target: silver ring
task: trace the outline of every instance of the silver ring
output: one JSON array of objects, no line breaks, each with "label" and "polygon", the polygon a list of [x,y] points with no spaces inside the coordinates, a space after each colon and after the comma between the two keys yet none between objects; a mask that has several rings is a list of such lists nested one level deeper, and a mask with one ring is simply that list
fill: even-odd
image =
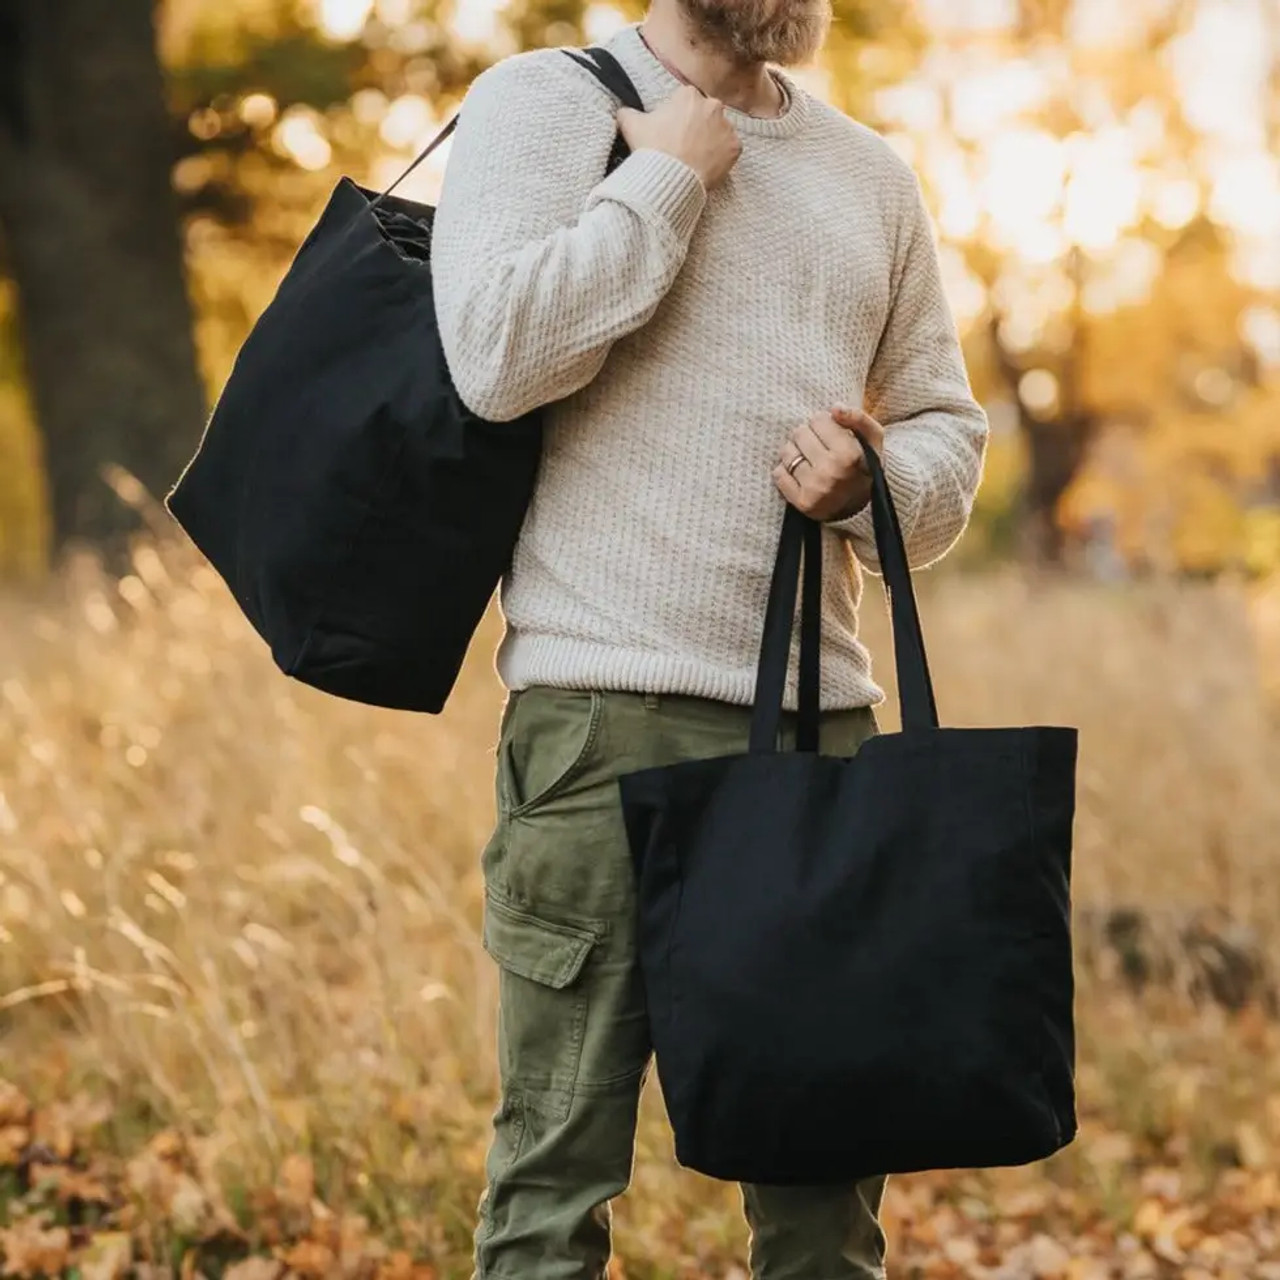
[{"label": "silver ring", "polygon": [[808,461],[803,453],[798,453],[796,457],[786,466],[786,470],[794,477],[795,469],[803,462]]}]

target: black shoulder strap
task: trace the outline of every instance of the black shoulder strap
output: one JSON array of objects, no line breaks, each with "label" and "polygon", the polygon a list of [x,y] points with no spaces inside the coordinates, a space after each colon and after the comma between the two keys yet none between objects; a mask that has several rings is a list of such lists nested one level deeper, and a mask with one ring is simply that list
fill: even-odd
[{"label": "black shoulder strap", "polygon": [[[624,105],[638,111],[644,111],[644,105],[632,81],[615,57],[606,50],[595,45],[584,51],[564,49],[565,53],[595,76],[606,89]],[[620,131],[616,136],[606,164],[605,174],[611,173],[631,153]]]},{"label": "black shoulder strap", "polygon": [[[615,57],[600,46],[592,46],[583,51],[565,49],[565,53],[588,70],[624,105],[638,111],[644,111],[644,105],[629,76]],[[424,162],[437,147],[441,145],[457,126],[459,117],[455,115],[401,174],[373,202],[374,208]],[[629,153],[620,136],[610,157],[609,171]]]},{"label": "black shoulder strap", "polygon": [[625,106],[638,111],[644,111],[644,105],[631,79],[616,58],[608,51],[598,46],[593,46],[583,51],[567,49],[563,51],[595,76],[607,90]]}]

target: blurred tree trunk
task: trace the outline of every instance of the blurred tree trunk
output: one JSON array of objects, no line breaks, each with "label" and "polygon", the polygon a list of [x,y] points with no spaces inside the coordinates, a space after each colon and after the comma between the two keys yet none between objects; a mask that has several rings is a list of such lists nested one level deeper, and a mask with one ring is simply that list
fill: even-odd
[{"label": "blurred tree trunk", "polygon": [[[1059,505],[1081,470],[1098,427],[1098,416],[1084,400],[1083,369],[1089,353],[1089,330],[1083,306],[1083,254],[1074,248],[1068,262],[1074,297],[1066,318],[1071,340],[1051,359],[1046,351],[1035,352],[1029,366],[1024,358],[1009,351],[1001,339],[1001,313],[992,309],[987,328],[997,370],[1017,408],[1019,430],[1026,450],[1027,468],[1021,498],[1019,539],[1023,558],[1044,569],[1065,568],[1072,548],[1059,519]],[[1058,392],[1056,408],[1047,414],[1034,414],[1025,403],[1021,388],[1022,379],[1032,366],[1054,374]]]},{"label": "blurred tree trunk", "polygon": [[173,137],[155,45],[153,0],[0,0],[0,221],[9,271],[17,284],[25,362],[43,439],[56,545],[80,538],[111,545],[137,518],[100,478],[103,466],[116,463],[134,474],[155,496],[162,496],[195,446],[206,409],[196,361],[171,172]]},{"label": "blurred tree trunk", "polygon": [[1085,458],[1092,425],[1089,419],[1067,415],[1046,421],[1037,419],[1020,406],[1020,426],[1027,451],[1028,469],[1023,496],[1021,539],[1024,558],[1043,568],[1062,568],[1067,560],[1070,543],[1058,517],[1059,504],[1079,472]]}]

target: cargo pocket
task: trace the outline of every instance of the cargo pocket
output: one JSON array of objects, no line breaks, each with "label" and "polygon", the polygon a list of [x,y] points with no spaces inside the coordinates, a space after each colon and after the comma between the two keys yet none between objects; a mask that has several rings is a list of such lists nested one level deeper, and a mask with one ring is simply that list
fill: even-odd
[{"label": "cargo pocket", "polygon": [[604,932],[604,925],[586,921],[564,922],[545,919],[488,894],[484,908],[483,945],[500,968],[498,1055],[504,1093],[518,1092],[525,1104],[555,1120],[564,1120],[569,1114],[577,1082],[588,1013],[588,1000],[583,970],[591,951]]}]

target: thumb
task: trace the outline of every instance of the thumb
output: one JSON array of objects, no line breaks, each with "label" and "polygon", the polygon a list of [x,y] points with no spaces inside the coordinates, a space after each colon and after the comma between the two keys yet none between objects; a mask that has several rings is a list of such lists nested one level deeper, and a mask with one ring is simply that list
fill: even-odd
[{"label": "thumb", "polygon": [[851,429],[861,434],[865,434],[874,440],[879,426],[863,409],[843,406],[836,406],[830,411],[832,419],[839,425],[847,429]]}]

